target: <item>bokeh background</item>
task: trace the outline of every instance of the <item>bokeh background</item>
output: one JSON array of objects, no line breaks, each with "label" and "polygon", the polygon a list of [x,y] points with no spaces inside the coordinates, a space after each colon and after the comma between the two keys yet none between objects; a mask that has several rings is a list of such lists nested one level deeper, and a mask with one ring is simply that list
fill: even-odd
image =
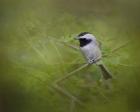
[{"label": "bokeh background", "polygon": [[[140,112],[140,80],[139,59],[140,55],[139,51],[140,45],[139,47],[140,13],[139,8],[140,0],[63,0],[0,0],[0,112],[67,112],[134,112]],[[64,76],[67,73],[79,67],[84,61],[84,60],[80,53],[68,47],[57,41],[60,40],[75,45],[79,44],[72,39],[82,31],[87,31],[93,33],[102,44],[102,52],[106,54],[112,53],[107,57],[102,59],[110,70],[115,78],[112,82],[112,89],[106,89],[99,81],[101,75],[97,67],[93,65],[93,67],[88,70],[84,70],[75,74],[75,75],[68,80],[63,82],[63,87],[67,89],[70,93],[78,98],[85,105],[79,105],[71,99],[55,90],[52,86],[53,82],[60,77]],[[128,42],[125,46],[118,48],[126,42]],[[117,49],[115,52],[111,53],[113,49]]]}]

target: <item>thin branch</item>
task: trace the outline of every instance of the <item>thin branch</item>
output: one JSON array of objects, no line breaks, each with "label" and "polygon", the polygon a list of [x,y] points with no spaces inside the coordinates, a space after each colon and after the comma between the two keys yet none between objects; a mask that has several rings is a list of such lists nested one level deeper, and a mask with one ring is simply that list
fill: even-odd
[{"label": "thin branch", "polygon": [[115,48],[110,51],[110,53],[106,54],[105,53],[102,57],[104,58],[110,56],[117,51],[122,48],[126,46],[130,41],[127,41],[127,42],[123,44],[118,47]]},{"label": "thin branch", "polygon": [[118,65],[128,67],[138,67],[135,65],[129,65],[120,63],[116,65]]},{"label": "thin branch", "polygon": [[72,99],[70,106],[70,112],[74,112],[75,106],[75,101]]},{"label": "thin branch", "polygon": [[[56,46],[52,41],[51,39],[50,41],[56,51],[56,53],[57,53],[60,60],[63,65],[64,65],[64,61],[62,56],[59,50]],[[66,70],[65,67],[61,68],[61,70],[62,68],[65,73],[66,71]]]},{"label": "thin branch", "polygon": [[43,63],[44,61],[46,65],[47,63],[45,56],[44,54],[43,56],[43,52],[42,54],[39,49],[38,49],[34,46],[33,45],[31,40],[29,38],[28,40],[26,39],[27,42],[32,48],[41,58],[43,61]]},{"label": "thin branch", "polygon": [[126,46],[130,41],[127,41],[127,42],[123,44],[118,47],[115,48],[111,50],[111,53],[113,53]]},{"label": "thin branch", "polygon": [[73,45],[68,43],[61,40],[57,40],[57,39],[50,37],[52,38],[48,38],[55,41],[59,43],[60,44],[62,44],[73,49],[77,51],[79,51],[79,47]]},{"label": "thin branch", "polygon": [[70,76],[75,75],[73,74],[81,70],[89,65],[87,62],[86,64],[85,64],[77,69],[69,73],[65,76],[55,81],[55,83],[58,83],[64,80],[69,78]]},{"label": "thin branch", "polygon": [[77,102],[78,104],[83,105],[83,103],[78,99],[67,91],[56,84],[54,84],[53,87],[60,92],[66,96]]},{"label": "thin branch", "polygon": [[62,93],[73,100],[80,104],[82,104],[82,102],[76,98],[76,97],[71,94],[66,90],[59,86],[61,85],[59,85],[60,83],[61,82],[67,79],[73,75],[77,72],[85,68],[86,67],[88,67],[90,65],[87,63],[83,65],[77,69],[69,73],[63,77],[56,80],[53,85],[55,89]]},{"label": "thin branch", "polygon": [[106,96],[105,95],[100,88],[101,87],[96,86],[95,89],[96,87],[98,91],[101,96],[108,102],[110,102],[109,98]]}]

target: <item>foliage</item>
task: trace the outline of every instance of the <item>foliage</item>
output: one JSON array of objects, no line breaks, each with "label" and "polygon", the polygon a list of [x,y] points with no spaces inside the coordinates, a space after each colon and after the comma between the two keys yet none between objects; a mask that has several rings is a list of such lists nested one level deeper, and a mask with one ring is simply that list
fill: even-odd
[{"label": "foliage", "polygon": [[[65,1],[60,0],[62,4],[57,5],[59,0],[56,0],[55,2],[39,0],[41,1],[15,1],[13,3],[2,1],[1,2],[4,7],[1,7],[2,11],[2,14],[0,22],[1,26],[1,40],[0,44],[1,48],[0,51],[1,55],[0,60],[1,64],[0,87],[0,112],[39,112],[37,111],[46,112],[65,112],[67,111],[76,112],[135,112],[140,111],[139,105],[140,101],[139,80],[138,60],[138,55],[135,50],[138,50],[138,39],[136,38],[139,34],[137,30],[137,19],[133,24],[132,20],[136,18],[127,19],[127,15],[122,15],[125,13],[123,5],[124,3],[120,1],[112,0],[109,4],[102,1],[98,2],[95,0],[94,8],[87,9],[90,3],[91,5],[91,1],[87,2],[82,2],[82,7],[85,3],[84,12],[80,6],[73,6],[74,3],[78,4],[78,2],[71,2],[70,5],[74,7],[74,10],[70,9],[67,9]],[[71,99],[55,90],[52,86],[55,80],[63,76],[80,66],[85,61],[81,55],[81,53],[70,48],[55,40],[60,40],[75,45],[79,44],[73,40],[73,37],[83,31],[88,31],[93,33],[102,44],[102,51],[104,55],[112,54],[102,59],[112,73],[115,79],[112,82],[112,90],[106,89],[100,81],[100,73],[98,69],[95,65],[89,69],[80,71],[68,80],[63,83],[63,87],[65,88],[84,103],[82,106],[78,104]],[[129,43],[118,49],[117,48],[129,41]],[[111,7],[105,10],[101,7],[104,5],[106,9],[109,5]],[[130,1],[124,1],[128,7]],[[119,6],[121,10],[118,10],[117,6]],[[132,5],[137,5],[133,3]]]}]

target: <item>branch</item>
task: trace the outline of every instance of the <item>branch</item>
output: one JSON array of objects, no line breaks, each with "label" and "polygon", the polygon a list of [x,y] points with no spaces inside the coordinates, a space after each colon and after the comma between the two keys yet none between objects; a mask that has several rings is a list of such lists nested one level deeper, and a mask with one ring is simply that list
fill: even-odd
[{"label": "branch", "polygon": [[110,56],[117,51],[122,48],[126,46],[130,41],[127,41],[127,42],[123,44],[118,47],[115,48],[110,51],[110,53],[102,55],[104,56],[102,57],[106,57]]},{"label": "branch", "polygon": [[55,41],[66,46],[71,48],[77,51],[79,51],[79,47],[73,45],[68,43],[61,40],[56,39],[51,37],[52,38],[48,38]]}]

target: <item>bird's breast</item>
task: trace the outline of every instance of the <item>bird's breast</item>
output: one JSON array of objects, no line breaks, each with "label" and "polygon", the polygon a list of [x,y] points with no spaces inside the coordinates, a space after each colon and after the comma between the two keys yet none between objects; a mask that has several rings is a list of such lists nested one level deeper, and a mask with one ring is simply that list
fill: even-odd
[{"label": "bird's breast", "polygon": [[97,45],[93,44],[89,44],[83,47],[79,47],[81,48],[81,51],[84,56],[88,61],[91,60],[95,60],[95,61],[100,59],[102,55],[100,49]]}]

